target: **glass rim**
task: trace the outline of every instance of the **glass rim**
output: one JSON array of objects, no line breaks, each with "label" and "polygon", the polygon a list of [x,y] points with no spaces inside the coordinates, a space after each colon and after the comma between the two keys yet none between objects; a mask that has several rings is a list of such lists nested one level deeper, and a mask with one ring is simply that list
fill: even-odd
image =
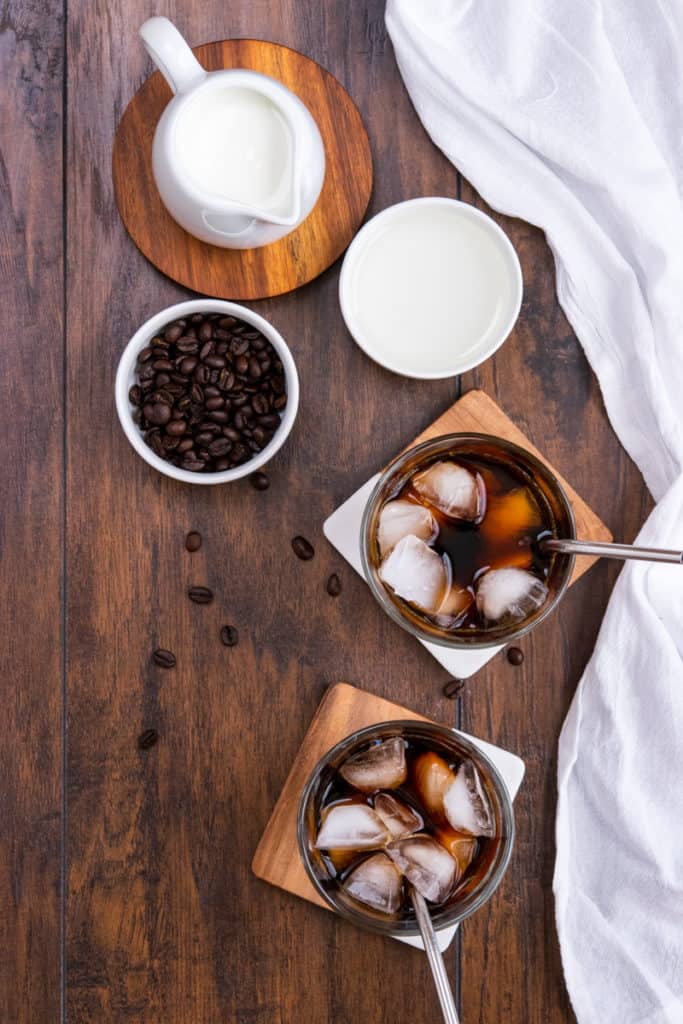
[{"label": "glass rim", "polygon": [[492,897],[502,881],[510,861],[516,834],[514,812],[511,795],[499,770],[489,757],[467,735],[452,727],[419,719],[399,719],[376,723],[355,731],[339,741],[319,759],[310,773],[300,797],[297,814],[297,838],[300,856],[308,877],[317,893],[333,911],[358,926],[378,933],[400,938],[421,936],[416,919],[390,920],[385,921],[364,912],[360,903],[357,908],[336,901],[320,882],[312,866],[308,848],[309,833],[306,815],[309,802],[325,768],[349,747],[377,737],[378,730],[395,730],[399,735],[407,729],[433,737],[434,732],[441,735],[445,743],[456,741],[476,761],[482,761],[500,804],[503,830],[505,834],[501,837],[502,851],[494,866],[478,887],[461,901],[430,913],[436,931],[455,926],[473,914]]},{"label": "glass rim", "polygon": [[569,524],[569,539],[576,538],[576,523],[571,503],[555,472],[530,451],[513,442],[495,435],[473,432],[454,432],[426,440],[400,453],[383,470],[365,504],[360,529],[360,551],[363,574],[373,595],[385,612],[402,628],[424,642],[454,650],[473,650],[504,646],[521,638],[534,629],[552,612],[565,594],[573,573],[575,558],[574,554],[564,555],[566,566],[563,578],[554,594],[550,595],[541,611],[529,620],[524,620],[515,628],[511,628],[501,636],[464,637],[430,630],[407,618],[382,584],[378,582],[369,555],[369,528],[380,495],[388,480],[408,459],[438,448],[446,443],[488,442],[521,458],[529,467],[532,472],[546,480],[561,502]]}]

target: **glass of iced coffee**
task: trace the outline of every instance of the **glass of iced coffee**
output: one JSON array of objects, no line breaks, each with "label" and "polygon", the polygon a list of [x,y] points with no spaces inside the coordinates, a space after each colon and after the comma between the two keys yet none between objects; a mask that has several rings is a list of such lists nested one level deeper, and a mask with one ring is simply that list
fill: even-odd
[{"label": "glass of iced coffee", "polygon": [[561,598],[572,575],[574,556],[545,551],[543,541],[552,537],[575,538],[575,525],[571,506],[560,483],[548,467],[528,451],[501,438],[478,434],[451,434],[428,441],[403,453],[384,471],[368,501],[361,526],[361,551],[365,575],[377,600],[395,621],[421,639],[449,647],[477,648],[503,644],[522,636],[545,618]]},{"label": "glass of iced coffee", "polygon": [[301,856],[311,881],[324,900],[344,917],[361,926],[393,936],[418,935],[419,930],[410,898],[410,886],[414,886],[427,902],[435,929],[447,927],[470,915],[491,897],[501,880],[510,858],[514,836],[514,817],[509,793],[495,766],[469,739],[452,729],[421,721],[391,721],[357,731],[331,749],[314,769],[301,797],[298,819],[298,837]]}]

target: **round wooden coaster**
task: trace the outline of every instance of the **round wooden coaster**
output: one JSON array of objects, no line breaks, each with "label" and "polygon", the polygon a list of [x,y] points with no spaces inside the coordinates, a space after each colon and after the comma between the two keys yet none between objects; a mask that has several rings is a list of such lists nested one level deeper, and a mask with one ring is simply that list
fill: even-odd
[{"label": "round wooden coaster", "polygon": [[162,203],[152,173],[152,142],[158,119],[172,95],[169,88],[158,70],[143,84],[129,104],[119,124],[113,148],[113,177],[118,208],[129,235],[145,256],[166,275],[186,287],[211,296],[229,299],[257,299],[288,292],[317,277],[341,255],[356,233],[368,205],[372,184],[372,162],[368,138],[358,110],[343,86],[316,62],[285,46],[257,40],[235,39],[195,46],[193,53],[207,70],[237,67],[259,71],[283,82],[306,104],[317,123],[325,145],[326,171],[322,192],[314,210],[294,232],[269,246],[247,250],[232,250],[211,246],[189,235],[174,221]]}]

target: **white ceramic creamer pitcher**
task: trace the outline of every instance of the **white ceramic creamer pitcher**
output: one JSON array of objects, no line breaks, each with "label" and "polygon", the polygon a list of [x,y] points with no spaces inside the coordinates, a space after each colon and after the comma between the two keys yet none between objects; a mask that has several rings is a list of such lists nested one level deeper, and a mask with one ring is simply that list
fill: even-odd
[{"label": "white ceramic creamer pitcher", "polygon": [[165,17],[153,17],[145,22],[139,32],[148,51],[175,94],[158,121],[153,144],[153,174],[162,199],[170,214],[185,230],[207,243],[228,248],[245,249],[267,245],[290,233],[307,217],[319,197],[325,173],[324,148],[318,127],[305,105],[281,82],[251,70],[233,69],[206,72],[176,28]]}]

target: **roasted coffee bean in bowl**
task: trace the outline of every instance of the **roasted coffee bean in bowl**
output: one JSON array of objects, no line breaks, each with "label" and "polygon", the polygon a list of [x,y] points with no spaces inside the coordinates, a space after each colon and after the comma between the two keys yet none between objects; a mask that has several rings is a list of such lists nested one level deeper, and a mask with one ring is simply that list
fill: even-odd
[{"label": "roasted coffee bean in bowl", "polygon": [[299,393],[298,374],[290,351],[280,334],[265,319],[245,307],[219,300],[196,300],[172,306],[153,317],[136,332],[121,356],[116,381],[116,406],[123,429],[136,451],[157,470],[183,482],[208,484],[228,482],[254,473],[273,456],[287,438],[296,417]]}]

